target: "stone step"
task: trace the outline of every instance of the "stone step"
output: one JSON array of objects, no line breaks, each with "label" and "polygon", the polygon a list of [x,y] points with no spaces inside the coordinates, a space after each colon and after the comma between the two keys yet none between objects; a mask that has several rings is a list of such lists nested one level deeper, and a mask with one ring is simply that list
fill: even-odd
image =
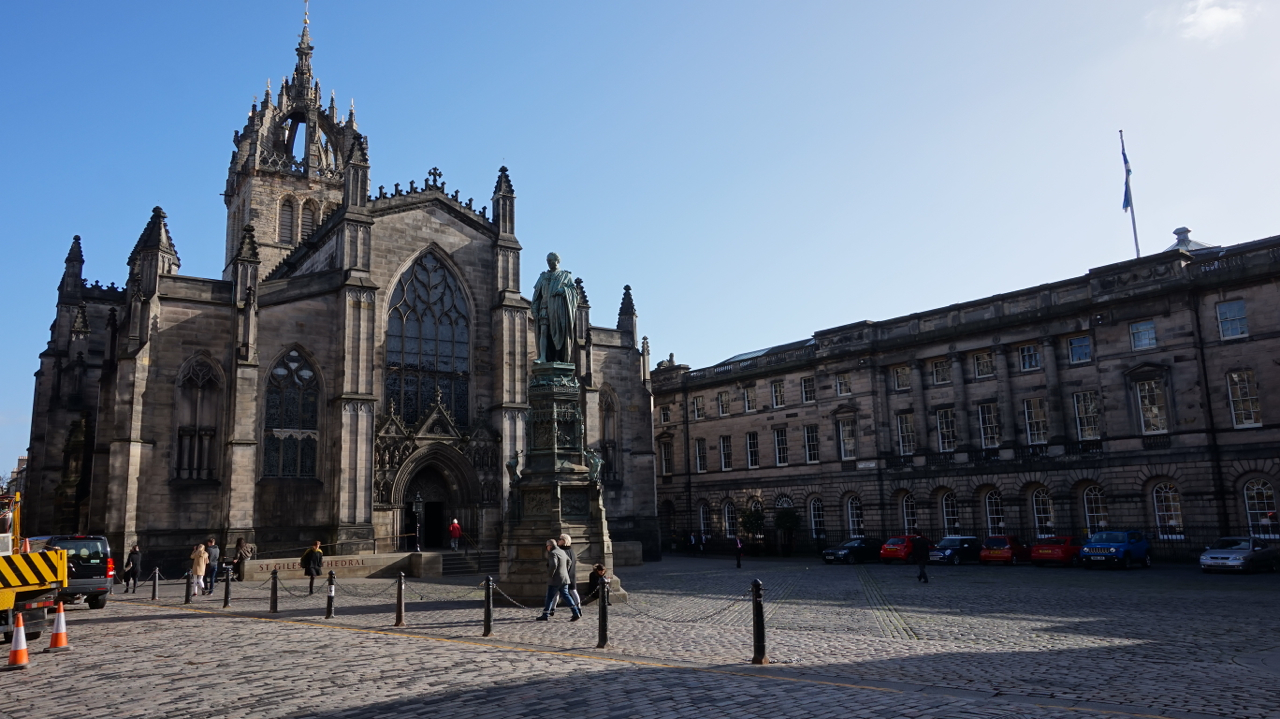
[{"label": "stone step", "polygon": [[496,574],[499,566],[499,552],[490,550],[465,553],[442,553],[442,575],[447,576],[454,576],[474,574]]}]

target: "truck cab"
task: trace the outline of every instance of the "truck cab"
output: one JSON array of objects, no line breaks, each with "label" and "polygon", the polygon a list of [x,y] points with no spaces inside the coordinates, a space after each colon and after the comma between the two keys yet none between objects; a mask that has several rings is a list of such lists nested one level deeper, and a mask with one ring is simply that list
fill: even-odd
[{"label": "truck cab", "polygon": [[0,495],[0,629],[6,642],[11,642],[17,615],[21,614],[25,628],[25,635],[28,640],[36,640],[47,626],[47,610],[55,605],[58,592],[67,586],[67,567],[66,550],[48,548],[31,551],[30,542],[22,538],[20,518],[21,494],[15,493],[11,495]]}]

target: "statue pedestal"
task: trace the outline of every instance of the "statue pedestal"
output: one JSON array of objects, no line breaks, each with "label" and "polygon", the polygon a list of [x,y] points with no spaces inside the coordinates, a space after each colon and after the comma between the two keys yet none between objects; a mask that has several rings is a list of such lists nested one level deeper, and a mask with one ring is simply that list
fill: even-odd
[{"label": "statue pedestal", "polygon": [[[500,555],[499,588],[521,604],[542,607],[548,582],[545,543],[563,533],[572,536],[571,550],[576,554],[579,591],[582,595],[593,564],[601,563],[612,572],[613,556],[600,482],[590,476],[583,450],[583,416],[580,390],[572,363],[535,363],[529,394],[528,448],[524,472],[512,486]],[[610,587],[612,602],[626,602],[626,595],[616,578]]]}]

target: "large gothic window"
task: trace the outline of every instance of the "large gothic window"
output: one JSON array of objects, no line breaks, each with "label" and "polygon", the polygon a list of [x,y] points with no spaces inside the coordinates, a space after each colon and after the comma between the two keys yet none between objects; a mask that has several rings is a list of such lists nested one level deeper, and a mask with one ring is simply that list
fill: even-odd
[{"label": "large gothic window", "polygon": [[218,452],[216,438],[221,393],[217,371],[205,359],[195,359],[186,365],[179,376],[177,406],[178,438],[175,456],[175,476],[181,480],[207,480],[216,478],[216,461]]},{"label": "large gothic window", "polygon": [[289,245],[293,244],[295,213],[295,207],[292,199],[285,199],[282,203],[280,209],[278,227],[278,236],[277,240],[279,244]]},{"label": "large gothic window", "polygon": [[263,446],[263,477],[316,478],[317,471],[319,382],[314,371],[297,350],[292,350],[272,369],[267,383]]},{"label": "large gothic window", "polygon": [[460,427],[469,425],[469,310],[465,296],[455,275],[431,253],[425,253],[397,282],[391,294],[386,347],[385,399],[390,411],[398,414],[412,426],[439,401]]}]

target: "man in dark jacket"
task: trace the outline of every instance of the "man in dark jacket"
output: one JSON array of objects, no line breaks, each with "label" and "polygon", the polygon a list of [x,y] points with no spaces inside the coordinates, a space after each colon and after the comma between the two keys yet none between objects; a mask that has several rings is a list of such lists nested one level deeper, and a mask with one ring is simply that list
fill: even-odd
[{"label": "man in dark jacket", "polygon": [[926,584],[929,581],[926,569],[929,559],[930,544],[926,538],[917,536],[911,539],[912,545],[911,556],[918,566],[919,570],[917,576],[917,580]]},{"label": "man in dark jacket", "polygon": [[139,545],[134,544],[127,555],[123,569],[122,576],[124,584],[124,593],[129,593],[130,589],[130,583],[132,583],[134,593],[137,593],[137,581],[140,574],[141,566],[141,554]]},{"label": "man in dark jacket", "polygon": [[217,546],[214,538],[211,537],[206,540],[206,551],[208,555],[208,568],[206,571],[206,578],[208,581],[208,586],[205,592],[207,594],[212,595],[217,582],[220,560],[220,550]]},{"label": "man in dark jacket", "polygon": [[300,564],[306,576],[310,578],[309,587],[309,594],[314,594],[314,588],[315,578],[321,575],[323,560],[323,553],[321,549],[321,540],[315,540],[312,546],[305,551],[300,560]]},{"label": "man in dark jacket", "polygon": [[571,621],[578,621],[582,614],[568,589],[570,582],[568,555],[559,547],[557,539],[551,539],[546,541],[546,549],[548,553],[548,570],[549,574],[548,585],[543,614],[537,617],[537,621],[548,621],[551,613],[559,599],[563,598],[566,604],[571,608],[572,616]]}]

